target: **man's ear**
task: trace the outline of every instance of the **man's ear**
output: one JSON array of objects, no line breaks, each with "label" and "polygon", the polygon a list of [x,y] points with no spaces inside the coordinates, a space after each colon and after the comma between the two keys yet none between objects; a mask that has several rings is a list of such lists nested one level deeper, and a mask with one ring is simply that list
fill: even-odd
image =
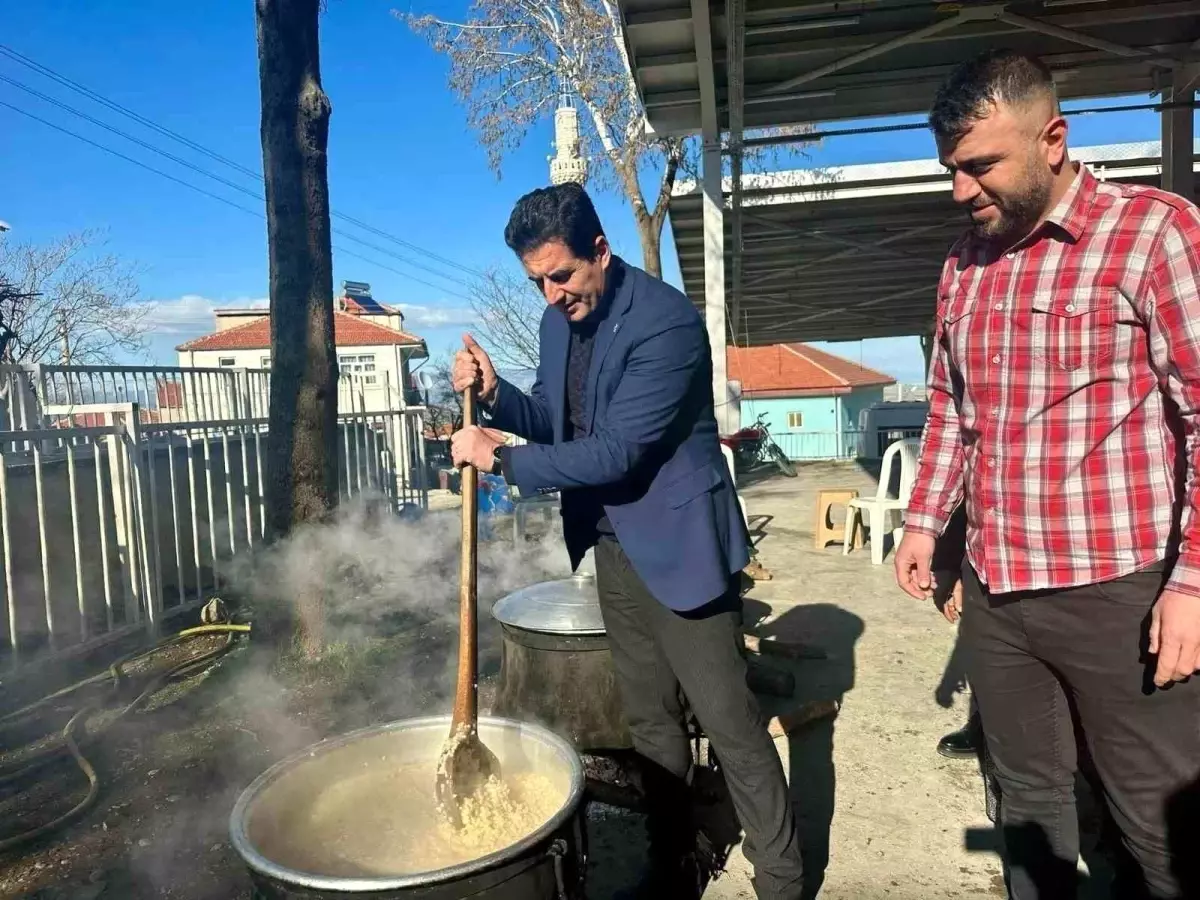
[{"label": "man's ear", "polygon": [[595,241],[596,259],[601,263],[602,267],[607,268],[611,260],[612,254],[611,246],[608,241],[605,235],[602,234],[597,236]]},{"label": "man's ear", "polygon": [[1065,117],[1058,115],[1047,123],[1043,130],[1041,138],[1048,165],[1057,172],[1063,165],[1067,158],[1067,136],[1069,127]]}]

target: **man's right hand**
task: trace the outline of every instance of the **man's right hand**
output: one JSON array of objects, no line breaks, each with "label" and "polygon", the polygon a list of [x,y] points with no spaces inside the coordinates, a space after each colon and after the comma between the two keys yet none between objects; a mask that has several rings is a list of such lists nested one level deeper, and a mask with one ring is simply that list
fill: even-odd
[{"label": "man's right hand", "polygon": [[461,394],[473,385],[477,387],[480,401],[489,405],[495,400],[498,384],[498,377],[489,356],[470,334],[463,334],[464,349],[456,353],[451,374],[451,380],[454,392]]},{"label": "man's right hand", "polygon": [[935,537],[915,532],[906,532],[895,554],[894,561],[897,583],[907,593],[916,599],[932,599],[934,587],[931,571],[932,560],[936,542]]}]

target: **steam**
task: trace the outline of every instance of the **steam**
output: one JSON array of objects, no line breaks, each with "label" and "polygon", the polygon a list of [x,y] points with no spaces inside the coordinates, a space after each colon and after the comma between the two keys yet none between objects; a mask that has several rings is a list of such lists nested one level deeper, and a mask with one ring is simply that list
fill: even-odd
[{"label": "steam", "polygon": [[[182,860],[200,857],[242,878],[243,867],[227,843],[227,818],[239,791],[272,763],[325,737],[385,721],[450,711],[456,665],[461,519],[458,509],[400,518],[382,509],[376,498],[345,503],[331,523],[303,527],[285,541],[241,559],[227,572],[229,599],[249,610],[256,628],[246,651],[222,662],[207,693],[222,695],[215,710],[195,710],[195,717],[213,714],[227,724],[227,732],[216,746],[194,748],[201,765],[220,773],[220,780],[199,796],[178,797],[133,834],[130,875],[162,893],[178,890]],[[498,523],[489,540],[490,522],[482,518],[478,570],[481,677],[495,671],[499,641],[490,610],[495,599],[527,585],[569,575],[570,565],[561,537],[549,534],[540,542],[514,547],[509,523]],[[325,657],[311,664],[284,657],[259,633],[262,620],[286,621],[300,596],[317,597],[323,605]],[[481,688],[481,710],[487,710],[486,689]],[[136,843],[142,833],[152,836],[143,847]]]},{"label": "steam", "polygon": [[[290,609],[298,597],[317,595],[323,603],[327,639],[332,642],[351,642],[396,632],[398,626],[456,621],[458,613],[461,520],[459,510],[425,513],[404,518],[382,513],[371,500],[356,500],[343,506],[332,523],[303,527],[285,541],[250,558],[232,573],[233,592],[258,610]],[[565,577],[571,571],[562,539],[552,536],[541,542],[514,548],[506,522],[493,528],[483,518],[479,551],[478,589],[484,617],[495,599],[522,586],[551,578]],[[484,540],[490,530],[494,540]]]}]

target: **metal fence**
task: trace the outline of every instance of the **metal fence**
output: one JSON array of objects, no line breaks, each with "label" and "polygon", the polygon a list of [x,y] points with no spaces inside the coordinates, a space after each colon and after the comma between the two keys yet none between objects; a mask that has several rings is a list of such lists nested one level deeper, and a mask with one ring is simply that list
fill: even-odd
[{"label": "metal fence", "polygon": [[793,461],[851,459],[855,459],[862,455],[864,433],[860,430],[846,430],[841,432],[834,431],[824,432],[787,432],[773,433],[772,438],[789,458]]},{"label": "metal fence", "polygon": [[922,428],[878,428],[874,429],[849,429],[841,431],[780,433],[772,434],[772,438],[789,458],[794,461],[851,460],[858,459],[879,459],[890,444],[897,440],[922,437]]},{"label": "metal fence", "polygon": [[[0,671],[19,669],[90,649],[140,630],[153,637],[165,615],[195,606],[227,583],[236,557],[260,544],[266,532],[265,484],[267,415],[231,415],[243,409],[254,410],[255,380],[244,371],[222,372],[210,379],[163,380],[161,371],[132,369],[124,379],[82,367],[44,367],[40,374],[6,366],[0,373],[6,417],[0,430],[0,548],[3,560]],[[338,418],[338,481],[344,500],[368,494],[393,510],[427,506],[423,407],[368,411],[353,400],[353,382],[347,379],[345,404]],[[82,402],[107,397],[126,384],[141,397],[162,383],[186,385],[181,410],[209,410],[213,418],[178,419],[148,413],[137,402]],[[227,399],[202,407],[202,397]],[[42,404],[41,397],[67,402]]]}]

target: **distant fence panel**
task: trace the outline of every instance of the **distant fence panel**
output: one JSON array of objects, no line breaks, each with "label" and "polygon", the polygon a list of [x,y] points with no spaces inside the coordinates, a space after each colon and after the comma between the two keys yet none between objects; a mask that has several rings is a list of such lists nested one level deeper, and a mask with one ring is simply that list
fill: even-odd
[{"label": "distant fence panel", "polygon": [[897,440],[922,437],[922,428],[872,429],[849,429],[844,431],[781,433],[771,436],[789,458],[794,461],[847,460],[870,458],[879,459],[890,444]]},{"label": "distant fence panel", "polygon": [[841,432],[834,431],[824,432],[784,432],[771,435],[775,442],[791,461],[853,459],[860,455],[862,444],[862,431],[848,430]]},{"label": "distant fence panel", "polygon": [[[267,437],[267,417],[213,420],[149,421],[136,403],[73,403],[69,415],[97,425],[65,425],[61,406],[49,405],[43,418],[56,421],[56,427],[0,431],[0,559],[3,563],[0,669],[14,670],[88,649],[137,631],[156,637],[164,616],[197,606],[228,583],[235,557],[261,544],[267,530],[264,483]],[[422,407],[389,411],[343,411],[337,421],[339,490],[343,501],[368,495],[397,513],[405,507],[427,508]]]}]

